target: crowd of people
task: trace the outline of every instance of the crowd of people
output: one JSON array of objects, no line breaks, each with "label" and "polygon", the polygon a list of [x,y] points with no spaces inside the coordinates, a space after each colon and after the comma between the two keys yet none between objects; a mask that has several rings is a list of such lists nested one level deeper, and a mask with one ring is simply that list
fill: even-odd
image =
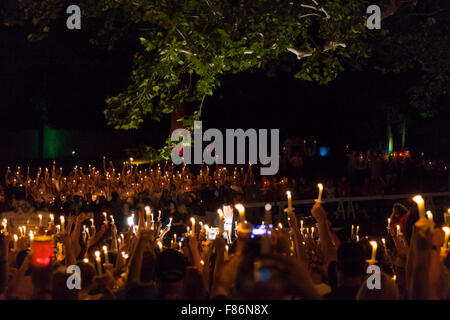
[{"label": "crowd of people", "polygon": [[[12,215],[27,212],[40,216],[38,225],[16,225],[13,218],[3,218],[0,237],[0,294],[3,299],[62,299],[95,300],[128,299],[170,300],[279,299],[450,299],[448,245],[449,227],[435,225],[433,217],[423,218],[415,206],[395,205],[388,222],[384,238],[372,239],[353,225],[343,234],[337,235],[321,202],[317,201],[310,211],[312,220],[300,220],[290,202],[285,211],[287,219],[275,222],[269,206],[263,216],[249,218],[245,210],[247,200],[265,196],[264,186],[275,180],[256,179],[251,165],[231,170],[224,167],[203,165],[194,173],[186,166],[176,167],[167,163],[143,169],[137,165],[126,163],[117,171],[112,162],[103,159],[103,169],[75,167],[64,177],[62,168],[40,169],[33,178],[28,169],[24,175],[20,168],[7,170],[3,195],[5,209],[12,210]],[[286,191],[291,192],[291,199],[297,197],[291,180],[286,178],[278,182],[278,196],[286,199]],[[379,285],[369,285],[368,268],[371,264],[379,267]],[[78,265],[79,271],[73,279],[66,269]]]},{"label": "crowd of people", "polygon": [[[325,188],[324,192],[325,196],[330,198],[356,196],[373,196],[389,194],[403,194],[419,192],[437,192],[450,190],[450,174],[447,161],[426,157],[422,154],[411,155],[410,151],[392,152],[389,156],[385,150],[381,151],[370,150],[365,152],[350,149],[348,145],[343,152],[330,156],[320,156],[317,140],[311,138],[307,140],[291,139],[286,142],[280,160],[280,169],[281,175],[293,178],[298,194],[301,198],[311,199],[315,192],[318,179],[322,179]],[[328,171],[324,171],[323,163],[332,168]],[[319,161],[320,157],[323,161]]]}]

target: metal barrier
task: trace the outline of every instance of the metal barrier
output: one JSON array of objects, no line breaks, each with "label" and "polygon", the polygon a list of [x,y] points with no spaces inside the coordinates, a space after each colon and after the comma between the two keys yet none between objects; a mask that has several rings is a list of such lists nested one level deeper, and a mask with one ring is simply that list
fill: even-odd
[{"label": "metal barrier", "polygon": [[[360,201],[393,200],[410,199],[418,194],[398,194],[396,195],[387,195],[364,197],[365,196],[348,197],[332,198],[322,199],[323,204],[337,203],[337,208],[335,212],[337,218],[341,218],[346,219],[350,217],[350,215],[356,218],[356,213],[354,203]],[[425,201],[425,207],[434,212],[436,212],[433,198],[442,197],[450,197],[450,192],[437,192],[435,193],[427,193],[421,194]],[[288,201],[263,202],[247,203],[246,208],[257,208],[264,207],[268,202],[273,207],[283,207],[288,205]],[[293,206],[298,205],[314,204],[316,200],[312,199],[307,200],[293,200],[292,202]],[[344,210],[346,206],[348,210]]]}]

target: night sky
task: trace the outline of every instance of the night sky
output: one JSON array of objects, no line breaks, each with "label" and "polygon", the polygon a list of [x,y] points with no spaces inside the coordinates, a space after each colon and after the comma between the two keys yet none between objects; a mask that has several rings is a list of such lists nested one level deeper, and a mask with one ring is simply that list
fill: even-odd
[{"label": "night sky", "polygon": [[[110,50],[89,43],[89,34],[83,31],[70,31],[65,28],[55,28],[45,40],[30,43],[26,38],[28,30],[26,26],[0,30],[0,82],[2,137],[1,160],[30,158],[28,153],[29,145],[14,141],[15,137],[29,130],[36,130],[44,123],[52,129],[79,132],[84,136],[65,149],[75,149],[81,157],[94,157],[103,152],[116,157],[123,157],[126,149],[146,145],[161,147],[169,132],[169,116],[160,123],[148,120],[140,130],[117,131],[107,125],[102,111],[106,108],[105,99],[126,88],[133,55],[141,47],[133,35],[121,40]],[[400,104],[407,103],[406,92],[408,85],[415,81],[415,74],[393,74],[383,75],[373,71],[368,60],[366,71],[355,71],[350,65],[331,83],[325,86],[294,79],[292,72],[286,72],[281,64],[275,65],[269,70],[258,70],[223,77],[221,86],[212,97],[207,97],[204,108],[204,127],[229,128],[279,128],[282,140],[294,134],[301,137],[318,137],[319,143],[340,151],[346,144],[363,150],[382,148],[386,143],[386,118],[379,111],[379,105]],[[408,126],[407,137],[407,147],[412,150],[445,156],[450,136],[444,117],[436,120],[413,119]],[[395,147],[399,148],[399,130],[393,127],[396,138]],[[430,137],[435,137],[439,129],[439,141],[429,143]],[[300,63],[293,57],[284,60],[294,65]]]}]

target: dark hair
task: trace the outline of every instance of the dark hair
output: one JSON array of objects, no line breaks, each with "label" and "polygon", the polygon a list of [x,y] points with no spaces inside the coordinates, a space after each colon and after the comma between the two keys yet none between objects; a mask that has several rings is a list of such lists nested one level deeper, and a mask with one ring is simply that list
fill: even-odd
[{"label": "dark hair", "polygon": [[189,300],[206,300],[207,296],[203,279],[201,272],[193,267],[187,267],[186,274],[183,281],[183,298]]},{"label": "dark hair", "polygon": [[81,288],[87,288],[92,285],[94,277],[95,277],[96,273],[95,267],[90,263],[86,263],[82,261],[78,263],[79,268],[80,266],[81,282]]},{"label": "dark hair", "polygon": [[148,282],[155,280],[155,265],[156,261],[155,256],[153,253],[146,251],[147,252],[144,252],[140,279],[142,280],[140,281],[145,283]]},{"label": "dark hair", "polygon": [[362,246],[358,243],[352,242],[348,242],[343,244],[338,248],[337,255],[337,267],[340,272],[344,275],[354,277],[362,275],[364,273],[365,263],[365,259],[364,250]]},{"label": "dark hair", "polygon": [[158,257],[156,265],[156,275],[158,279],[167,282],[177,282],[183,279],[185,275],[186,271],[187,263],[186,259],[181,253],[176,250],[172,249],[167,249],[162,252]]}]

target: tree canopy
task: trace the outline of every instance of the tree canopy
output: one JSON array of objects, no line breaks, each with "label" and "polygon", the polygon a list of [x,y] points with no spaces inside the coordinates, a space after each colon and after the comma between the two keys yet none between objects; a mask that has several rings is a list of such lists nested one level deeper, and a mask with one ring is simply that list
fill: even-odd
[{"label": "tree canopy", "polygon": [[367,30],[367,8],[373,1],[297,0],[183,0],[81,0],[77,1],[59,0],[5,0],[0,8],[6,26],[32,22],[36,30],[27,37],[31,40],[39,40],[54,28],[67,18],[66,9],[71,4],[78,4],[82,11],[82,30],[93,35],[92,42],[113,47],[116,40],[124,36],[132,36],[141,42],[141,50],[136,52],[128,86],[121,92],[107,99],[105,114],[109,124],[118,129],[136,129],[147,119],[160,120],[164,115],[172,113],[182,103],[188,103],[195,108],[186,124],[200,116],[204,105],[220,84],[222,75],[267,67],[278,61],[287,61],[297,78],[326,84],[334,79],[347,66],[357,68],[366,63],[368,57],[374,58],[373,65],[384,72],[416,71],[422,77],[409,92],[412,104],[428,112],[433,104],[447,94],[449,73],[448,44],[448,1],[388,0],[377,2],[382,9],[382,30]]}]

